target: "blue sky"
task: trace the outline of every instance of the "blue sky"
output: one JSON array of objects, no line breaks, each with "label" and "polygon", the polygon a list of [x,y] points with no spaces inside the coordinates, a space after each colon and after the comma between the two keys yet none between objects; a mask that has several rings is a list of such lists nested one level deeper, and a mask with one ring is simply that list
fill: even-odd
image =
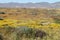
[{"label": "blue sky", "polygon": [[48,2],[52,3],[55,2],[59,2],[60,0],[0,0],[0,3],[4,3],[11,2],[17,2],[22,3],[33,2],[33,3],[38,2]]}]

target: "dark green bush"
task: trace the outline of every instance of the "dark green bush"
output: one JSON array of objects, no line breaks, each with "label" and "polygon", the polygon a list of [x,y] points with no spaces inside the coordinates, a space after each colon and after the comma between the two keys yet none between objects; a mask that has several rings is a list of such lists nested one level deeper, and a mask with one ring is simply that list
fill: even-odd
[{"label": "dark green bush", "polygon": [[0,20],[4,20],[4,19],[0,17]]},{"label": "dark green bush", "polygon": [[0,14],[5,14],[5,12],[0,12]]}]

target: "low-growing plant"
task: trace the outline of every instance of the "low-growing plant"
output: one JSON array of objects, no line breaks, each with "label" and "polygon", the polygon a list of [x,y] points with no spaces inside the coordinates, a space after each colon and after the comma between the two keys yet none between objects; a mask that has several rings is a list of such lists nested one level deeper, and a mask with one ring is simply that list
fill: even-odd
[{"label": "low-growing plant", "polygon": [[5,12],[0,12],[0,14],[5,14]]},{"label": "low-growing plant", "polygon": [[3,40],[3,37],[0,33],[0,40]]},{"label": "low-growing plant", "polygon": [[47,36],[47,33],[41,30],[37,30],[35,34],[35,37],[41,37],[39,38],[43,39],[43,37]]},{"label": "low-growing plant", "polygon": [[0,17],[0,20],[4,20],[4,19]]},{"label": "low-growing plant", "polygon": [[55,23],[56,23],[60,24],[60,19],[56,18],[54,18]]},{"label": "low-growing plant", "polygon": [[27,37],[31,37],[35,34],[33,34],[34,30],[31,28],[27,28],[29,27],[21,26],[23,27],[18,27],[17,30],[17,34],[21,36],[20,37],[24,36],[25,35]]}]

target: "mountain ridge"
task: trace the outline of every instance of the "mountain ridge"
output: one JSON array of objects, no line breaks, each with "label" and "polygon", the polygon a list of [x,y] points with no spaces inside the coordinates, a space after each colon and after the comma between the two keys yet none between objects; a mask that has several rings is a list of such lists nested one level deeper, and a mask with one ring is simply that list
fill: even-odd
[{"label": "mountain ridge", "polygon": [[20,3],[14,2],[10,2],[8,3],[0,3],[0,9],[1,7],[4,8],[60,8],[60,2],[51,3],[47,2],[42,2],[34,3],[30,2],[26,3]]}]

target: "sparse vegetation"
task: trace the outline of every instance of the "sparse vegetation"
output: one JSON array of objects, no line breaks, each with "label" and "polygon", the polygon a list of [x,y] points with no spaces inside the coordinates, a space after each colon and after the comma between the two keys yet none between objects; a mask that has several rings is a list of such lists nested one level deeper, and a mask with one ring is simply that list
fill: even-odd
[{"label": "sparse vegetation", "polygon": [[[60,16],[56,16],[59,14],[60,14],[60,10],[56,9],[48,9],[50,10],[46,9],[40,9],[42,8],[38,9],[39,8],[35,9],[21,8],[20,9],[16,8],[17,9],[12,8],[14,9],[7,9],[9,8],[5,9],[7,8],[2,9],[4,8],[0,9],[0,11],[3,11],[1,12],[0,13],[1,14],[0,17],[1,17],[0,20],[0,40],[60,40],[60,34],[59,36],[60,32],[59,33],[60,29]],[[5,15],[2,15],[3,14]]]}]

